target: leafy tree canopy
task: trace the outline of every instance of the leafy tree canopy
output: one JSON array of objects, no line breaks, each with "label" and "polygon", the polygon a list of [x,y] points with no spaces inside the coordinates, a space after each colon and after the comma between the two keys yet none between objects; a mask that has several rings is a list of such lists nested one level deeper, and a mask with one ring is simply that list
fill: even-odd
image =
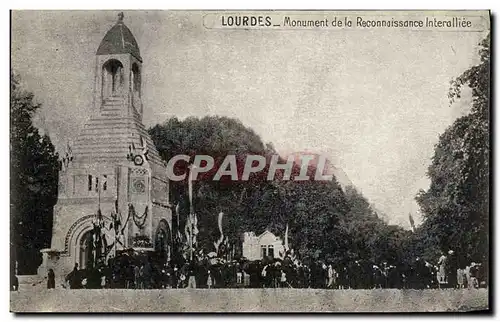
[{"label": "leafy tree canopy", "polygon": [[35,103],[33,94],[23,89],[20,83],[20,77],[11,71],[11,95],[10,99],[11,131],[10,141],[11,157],[11,176],[10,180],[11,188],[10,200],[11,218],[11,264],[17,259],[20,274],[34,274],[40,263],[41,258],[40,249],[50,246],[52,223],[52,210],[57,198],[58,168],[59,170],[58,156],[48,136],[40,134],[38,130],[33,124],[32,119],[34,115],[41,106]]},{"label": "leafy tree canopy", "polygon": [[425,221],[420,232],[422,240],[420,244],[432,244],[442,251],[455,250],[464,262],[477,261],[486,261],[488,257],[489,182],[489,163],[490,153],[489,136],[490,86],[490,34],[479,45],[480,64],[470,68],[452,81],[449,97],[452,103],[459,98],[464,86],[471,87],[473,100],[470,112],[466,115],[456,120],[440,137],[428,170],[428,175],[431,180],[430,188],[426,191],[420,191],[416,198],[425,216]]}]

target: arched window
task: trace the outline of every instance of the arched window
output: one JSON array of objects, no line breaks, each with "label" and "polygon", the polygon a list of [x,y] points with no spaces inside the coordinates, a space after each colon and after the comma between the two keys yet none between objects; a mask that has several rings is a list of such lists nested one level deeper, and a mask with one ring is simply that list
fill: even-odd
[{"label": "arched window", "polygon": [[102,89],[103,99],[107,98],[111,96],[117,96],[121,95],[123,91],[124,81],[123,66],[121,62],[115,59],[111,59],[106,62],[103,66],[102,71]]},{"label": "arched window", "polygon": [[139,66],[138,67],[137,63],[133,63],[132,68],[132,76],[133,82],[132,80],[133,92],[135,96],[136,94],[139,98],[141,94],[141,78]]}]

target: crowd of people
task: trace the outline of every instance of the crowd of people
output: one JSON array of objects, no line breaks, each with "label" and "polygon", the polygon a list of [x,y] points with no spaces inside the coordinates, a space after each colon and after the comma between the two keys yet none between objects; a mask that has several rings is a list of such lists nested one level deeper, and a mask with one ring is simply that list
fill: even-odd
[{"label": "crowd of people", "polygon": [[[473,288],[486,287],[487,279],[485,267],[477,262],[463,267],[457,267],[453,250],[447,256],[443,253],[435,266],[417,257],[411,265],[399,264],[390,264],[385,261],[380,264],[365,260],[357,260],[339,263],[318,260],[302,262],[289,253],[282,259],[266,258],[262,260],[250,261],[245,259],[231,260],[205,256],[195,256],[193,260],[180,260],[167,264],[151,256],[144,254],[124,253],[108,261],[106,265],[102,264],[90,269],[79,270],[77,263],[74,269],[65,279],[64,288],[134,288],[138,289],[187,288],[317,288],[344,289],[401,288],[421,289],[432,288]],[[48,287],[53,287],[53,272],[49,272]]]}]

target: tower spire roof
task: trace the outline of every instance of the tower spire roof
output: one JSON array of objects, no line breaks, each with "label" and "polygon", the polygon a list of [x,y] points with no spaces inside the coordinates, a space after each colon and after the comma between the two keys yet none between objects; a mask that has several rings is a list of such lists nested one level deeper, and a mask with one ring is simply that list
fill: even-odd
[{"label": "tower spire roof", "polygon": [[140,55],[140,51],[136,40],[129,28],[123,23],[124,15],[122,11],[118,15],[118,19],[116,24],[107,32],[100,44],[96,53],[97,55],[125,54],[130,54],[142,62],[142,59]]}]

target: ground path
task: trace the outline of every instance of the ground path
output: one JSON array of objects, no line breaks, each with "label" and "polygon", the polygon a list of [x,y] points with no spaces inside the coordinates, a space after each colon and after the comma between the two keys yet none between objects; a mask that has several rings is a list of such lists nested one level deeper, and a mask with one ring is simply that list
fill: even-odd
[{"label": "ground path", "polygon": [[103,289],[95,290],[72,290],[60,289],[48,290],[35,289],[11,293],[10,308],[12,312],[128,312],[132,311],[149,312],[306,312],[427,312],[484,310],[488,308],[488,289],[459,290],[405,290],[387,289],[363,290],[284,289],[180,289],[146,290]]}]

